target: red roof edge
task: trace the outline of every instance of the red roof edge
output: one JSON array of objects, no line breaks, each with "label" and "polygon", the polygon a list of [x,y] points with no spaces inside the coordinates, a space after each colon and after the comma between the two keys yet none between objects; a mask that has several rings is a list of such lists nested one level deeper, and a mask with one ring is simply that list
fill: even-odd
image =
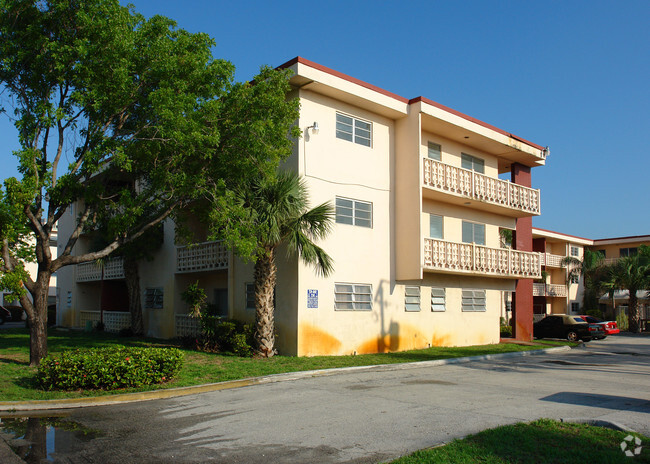
[{"label": "red roof edge", "polygon": [[417,97],[410,100],[388,91],[332,69],[311,61],[299,56],[298,56],[277,67],[281,69],[287,68],[297,63],[303,64],[361,86],[397,100],[404,103],[411,104],[421,101],[436,107],[467,120],[515,139],[532,147],[544,151],[544,147],[534,143],[503,130],[460,112],[440,104],[424,97]]},{"label": "red roof edge", "polygon": [[472,117],[424,97],[420,96],[410,100],[409,104],[415,103],[420,101],[428,104],[460,117],[497,132],[515,139],[530,146],[540,150],[544,150],[544,147],[517,136],[494,126]]},{"label": "red roof edge", "polygon": [[538,227],[533,227],[533,231],[536,230],[557,234],[565,236],[579,239],[583,240],[592,241],[592,242],[595,240],[591,239],[582,237],[568,234],[561,232],[554,231],[540,228]]},{"label": "red roof edge", "polygon": [[283,69],[291,66],[297,63],[300,63],[348,81],[397,100],[403,103],[409,103],[409,100],[405,98],[381,88],[332,69],[298,56],[279,66],[278,68]]},{"label": "red roof edge", "polygon": [[642,239],[638,241],[645,241],[645,239],[650,239],[650,235],[635,235],[637,236],[633,236],[617,237],[609,238],[595,239],[594,242],[606,241],[613,240],[636,239]]}]

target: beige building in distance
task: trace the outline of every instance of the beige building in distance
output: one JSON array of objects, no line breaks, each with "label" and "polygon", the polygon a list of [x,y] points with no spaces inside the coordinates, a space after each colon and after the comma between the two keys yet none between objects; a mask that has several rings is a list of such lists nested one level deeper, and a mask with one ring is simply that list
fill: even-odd
[{"label": "beige building in distance", "polygon": [[[531,217],[540,214],[540,191],[530,187],[530,169],[544,164],[549,150],[423,97],[407,99],[302,58],[296,58],[281,66],[293,70],[292,95],[301,100],[299,126],[304,131],[285,167],[299,173],[307,183],[312,206],[329,200],[337,208],[333,233],[320,244],[334,259],[335,271],[330,278],[317,277],[312,268],[279,252],[276,304],[277,348],[281,354],[305,356],[382,352],[437,346],[457,346],[498,343],[503,293],[522,288],[517,295],[522,331],[532,329],[532,280],[541,278],[544,255],[532,250]],[[170,337],[190,334],[197,328],[179,294],[198,279],[218,314],[245,321],[253,321],[253,266],[234,257],[220,242],[207,242],[200,226],[196,226],[196,245],[176,243],[173,224],[165,223],[163,245],[152,261],[141,262],[145,330],[149,336]],[[59,270],[59,324],[80,328],[97,318],[102,293],[107,329],[129,326],[126,292],[119,258],[105,263],[104,291],[100,292],[100,270],[92,262]],[[500,229],[516,230],[518,249],[501,247]],[[62,237],[72,228],[74,210],[59,222]],[[81,238],[76,251],[87,251],[91,239]]]}]

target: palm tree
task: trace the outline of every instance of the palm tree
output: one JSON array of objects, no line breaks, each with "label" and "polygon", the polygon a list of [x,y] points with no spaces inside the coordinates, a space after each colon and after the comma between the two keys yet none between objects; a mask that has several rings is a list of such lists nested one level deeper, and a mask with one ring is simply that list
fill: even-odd
[{"label": "palm tree", "polygon": [[637,291],[646,289],[650,287],[650,260],[645,252],[633,256],[623,257],[608,267],[608,277],[603,284],[610,292],[610,294],[617,290],[627,290],[629,294],[628,315],[630,332],[640,332],[640,308]]},{"label": "palm tree", "polygon": [[578,278],[583,277],[584,283],[583,306],[586,312],[594,312],[598,310],[598,301],[603,291],[601,283],[603,280],[605,267],[603,265],[603,255],[599,252],[585,249],[582,260],[576,257],[570,256],[563,258],[562,264],[567,266],[567,281],[569,282]]},{"label": "palm tree", "polygon": [[290,254],[297,253],[303,262],[314,266],[316,273],[327,277],[333,270],[333,263],[328,254],[313,242],[325,237],[331,230],[333,215],[333,208],[328,202],[307,210],[308,196],[306,187],[302,179],[294,172],[280,172],[273,180],[266,179],[255,182],[244,195],[246,205],[250,210],[258,233],[254,272],[256,323],[255,337],[258,351],[261,356],[270,357],[275,354],[274,311],[274,293],[277,275],[276,256],[277,248],[282,244],[286,244]]}]

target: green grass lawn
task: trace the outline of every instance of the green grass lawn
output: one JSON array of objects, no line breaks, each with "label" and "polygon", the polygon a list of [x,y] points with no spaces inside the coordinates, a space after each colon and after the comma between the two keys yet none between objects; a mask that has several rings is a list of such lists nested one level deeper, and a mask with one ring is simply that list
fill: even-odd
[{"label": "green grass lawn", "polygon": [[627,457],[621,449],[620,444],[629,433],[604,428],[580,424],[563,423],[547,419],[543,419],[527,424],[523,423],[487,430],[460,440],[456,440],[444,446],[419,451],[391,462],[394,464],[456,463],[507,464],[511,463],[526,464],[555,463],[559,464],[640,463],[650,463],[650,438],[635,433],[642,441],[642,451],[639,456]]},{"label": "green grass lawn", "polygon": [[[433,348],[403,352],[349,356],[294,357],[278,356],[268,359],[243,358],[221,354],[210,354],[186,349],[184,366],[179,376],[166,384],[110,392],[102,391],[47,392],[38,389],[34,381],[36,369],[29,367],[29,335],[27,329],[8,329],[0,331],[0,401],[38,400],[92,396],[188,386],[282,373],[343,367],[412,362],[530,350],[570,343],[564,342],[545,342],[533,346],[513,344],[504,344],[449,348]],[[50,329],[48,339],[49,352],[54,353],[77,348],[103,347],[117,344],[129,346],[172,346],[169,340],[126,338],[104,333],[88,333],[77,331],[66,331]]]}]

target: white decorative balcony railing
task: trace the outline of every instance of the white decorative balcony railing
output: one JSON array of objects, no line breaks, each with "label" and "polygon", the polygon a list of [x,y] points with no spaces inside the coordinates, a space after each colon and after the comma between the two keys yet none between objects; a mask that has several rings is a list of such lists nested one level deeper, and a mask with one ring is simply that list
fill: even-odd
[{"label": "white decorative balcony railing", "polygon": [[451,273],[469,273],[516,278],[541,278],[541,260],[540,253],[519,251],[507,248],[493,248],[472,244],[451,242],[435,239],[425,239],[424,248],[424,267]]},{"label": "white decorative balcony railing", "polygon": [[535,215],[540,215],[540,191],[504,180],[487,176],[473,171],[453,166],[424,157],[424,185],[439,191],[466,197],[507,208],[514,209]]},{"label": "white decorative balcony railing", "polygon": [[567,285],[555,284],[533,283],[533,296],[567,297]]},{"label": "white decorative balcony railing", "polygon": [[122,257],[108,258],[102,262],[95,261],[79,264],[76,267],[76,281],[79,282],[100,281],[102,278],[102,269],[104,280],[124,279],[123,261]]},{"label": "white decorative balcony railing", "polygon": [[550,267],[562,267],[566,266],[561,262],[565,257],[561,255],[556,255],[548,253],[541,254],[542,260],[542,265]]},{"label": "white decorative balcony railing", "polygon": [[228,250],[221,241],[214,241],[195,244],[188,246],[181,246],[177,247],[177,273],[219,270],[228,268]]}]

